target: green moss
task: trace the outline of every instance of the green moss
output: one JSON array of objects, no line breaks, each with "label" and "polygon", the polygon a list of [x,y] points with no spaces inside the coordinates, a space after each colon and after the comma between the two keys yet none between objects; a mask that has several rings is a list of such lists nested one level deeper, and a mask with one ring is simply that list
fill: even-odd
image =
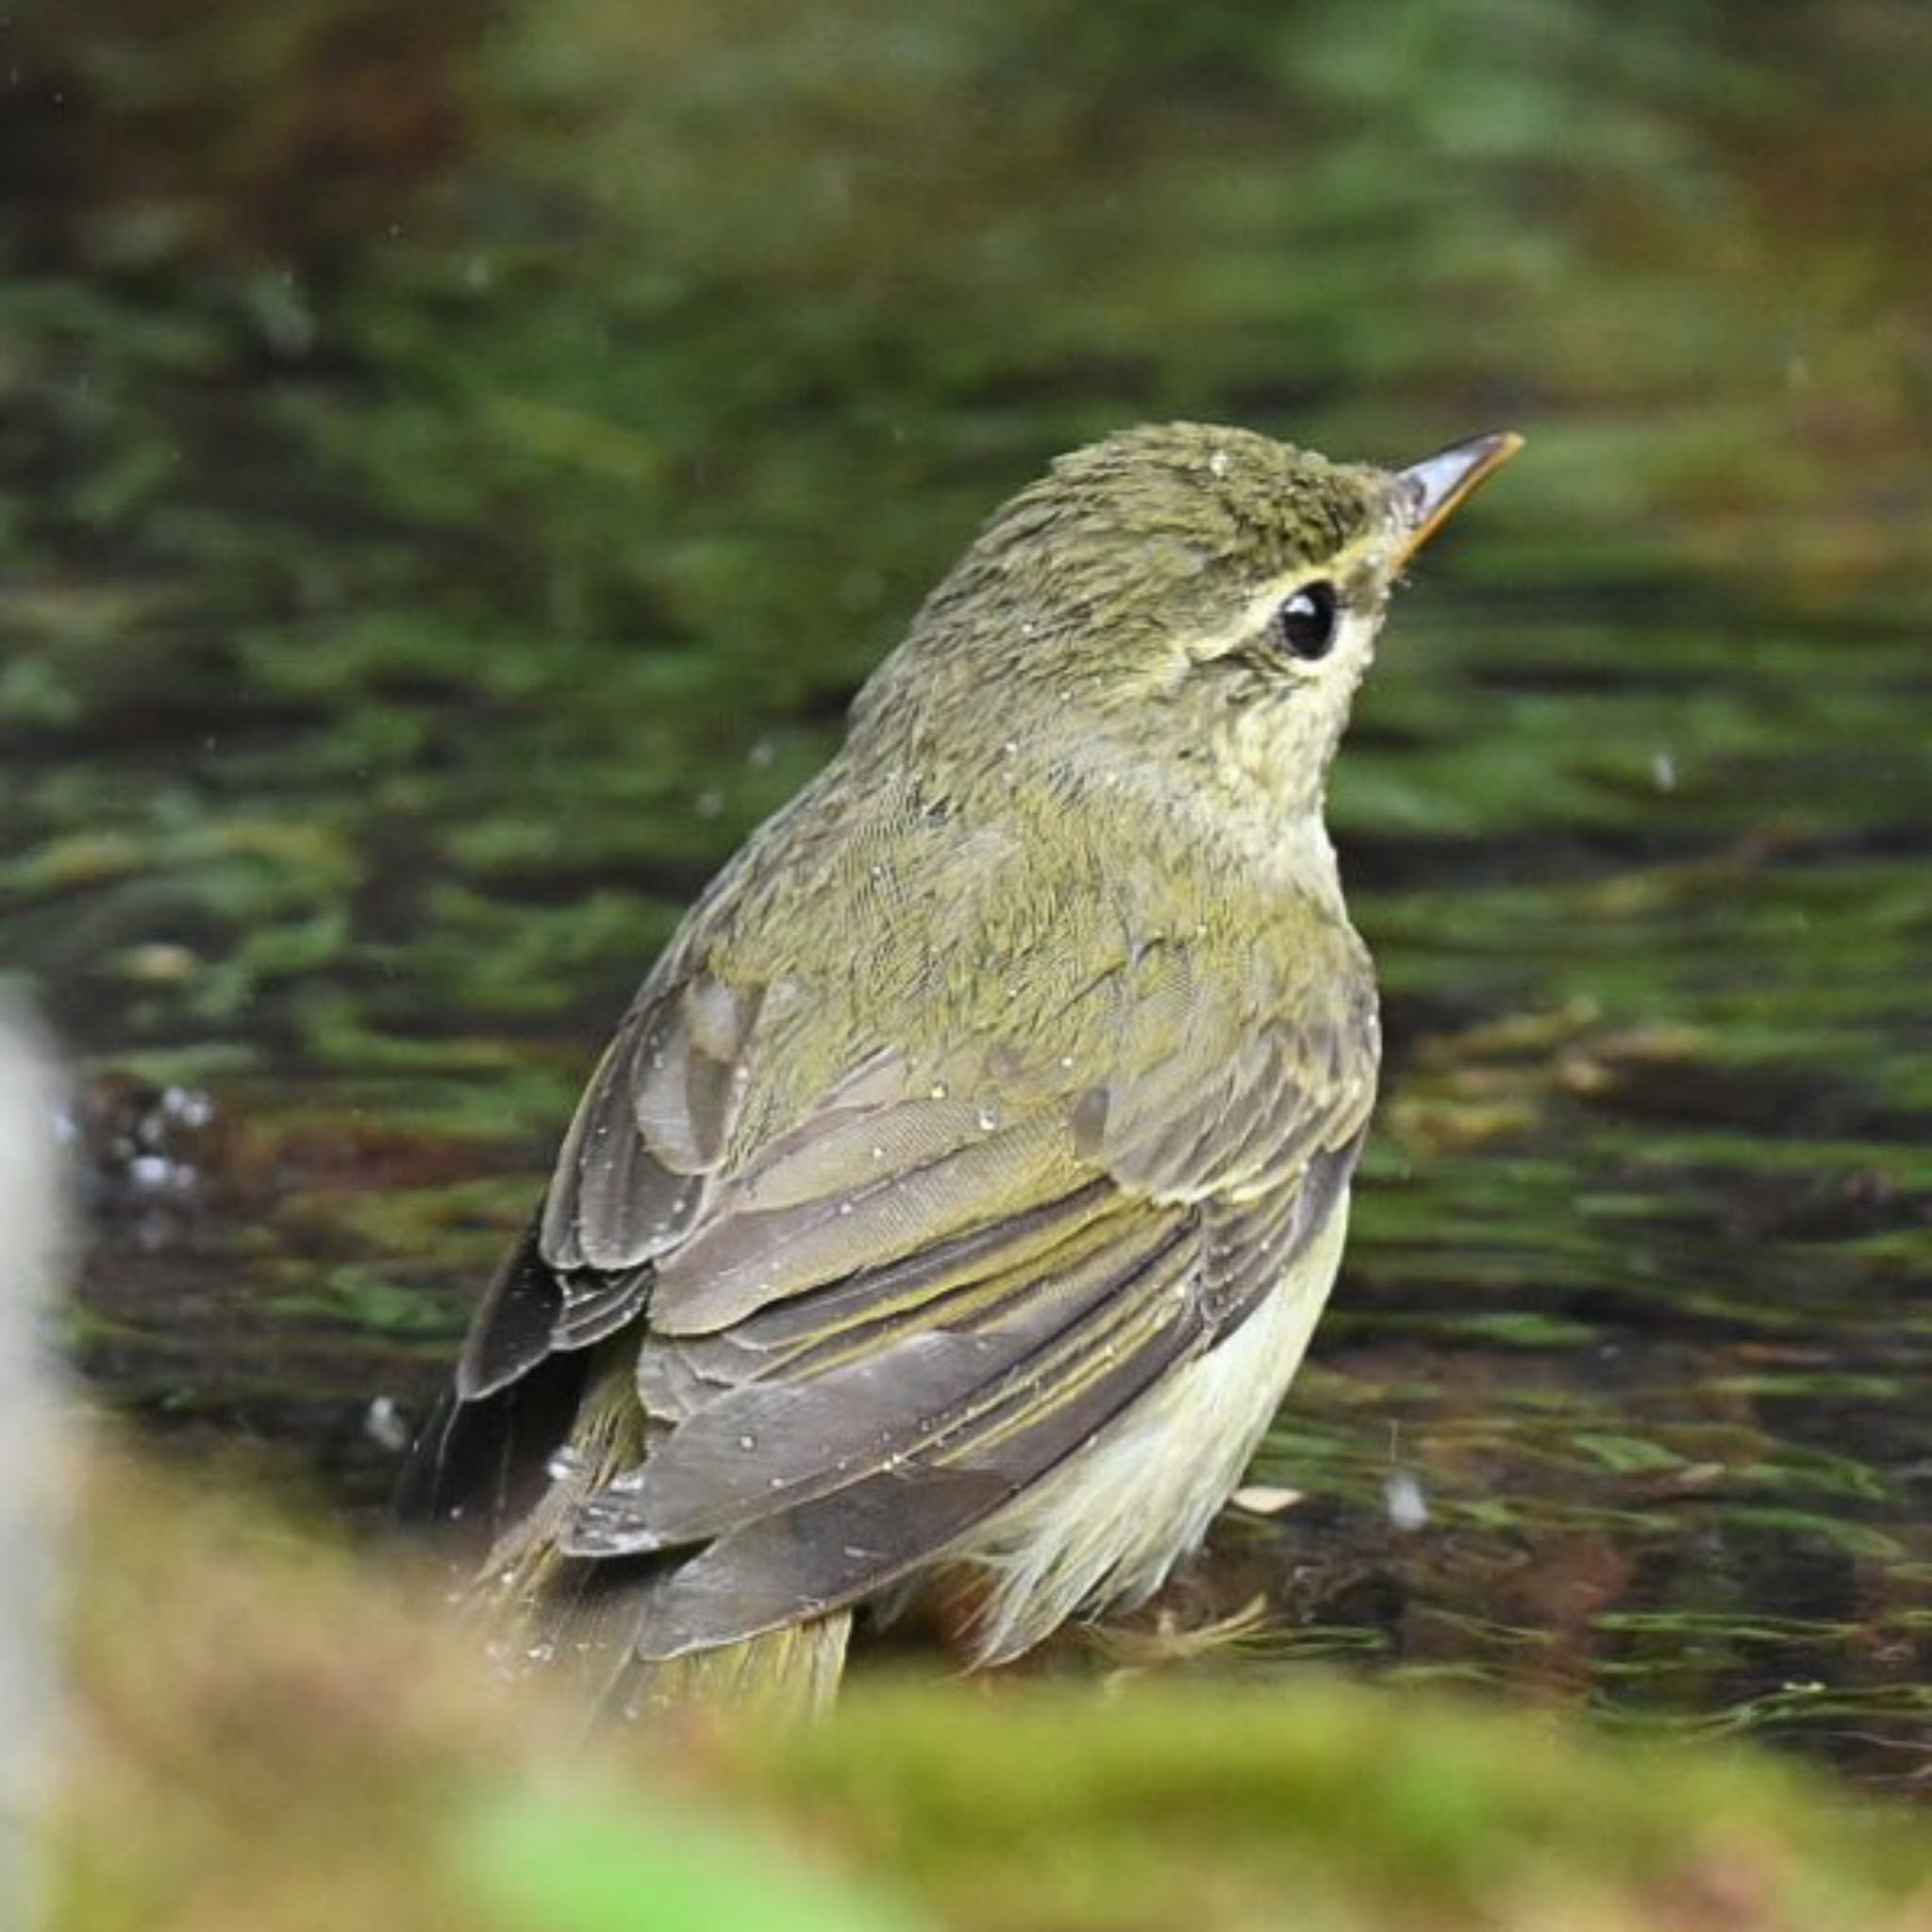
[{"label": "green moss", "polygon": [[856,1696],[826,1729],[761,1757],[760,1778],[788,1803],[802,1805],[870,1866],[938,1903],[947,1923],[1021,1927],[1531,1923],[1558,1907],[1568,1922],[1687,1923],[1724,1875],[1743,1884],[1753,1902],[1715,1907],[1718,1922],[1854,1924],[1898,1910],[1925,1870],[1924,1849],[1892,1821],[1848,1812],[1829,1791],[1751,1760],[1582,1740],[1549,1721],[1496,1718],[1446,1701],[1378,1697],[1305,1674],[1270,1690],[1192,1691],[1141,1683],[1107,1706],[1080,1694],[980,1697],[904,1688]]},{"label": "green moss", "polygon": [[[1090,1687],[860,1680],[826,1723],[791,1733],[724,1711],[587,1739],[580,1709],[546,1695],[541,1678],[502,1686],[432,1584],[344,1555],[261,1510],[233,1458],[183,1481],[95,1447],[85,1456],[68,1610],[74,1719],[50,1834],[53,1932],[201,1932],[231,1922],[237,1896],[259,1932],[379,1923],[573,1932],[663,1926],[981,1926],[1006,1932],[1134,1932],[1184,1924],[1212,1932],[1311,1924],[1332,1932],[1559,1924],[1662,1932],[1906,1932],[1920,1923],[1932,1850],[1907,1815],[1745,1748],[1606,1736],[1548,1712],[1509,1714],[1414,1689],[1399,1696],[1304,1670],[1268,1683],[1209,1687],[1130,1673],[1100,1695]],[[1811,1704],[1856,1721],[1857,1699],[1792,1682],[1758,1714],[1774,1723]],[[1760,1619],[1755,1639],[1774,1645],[1790,1634]]]}]

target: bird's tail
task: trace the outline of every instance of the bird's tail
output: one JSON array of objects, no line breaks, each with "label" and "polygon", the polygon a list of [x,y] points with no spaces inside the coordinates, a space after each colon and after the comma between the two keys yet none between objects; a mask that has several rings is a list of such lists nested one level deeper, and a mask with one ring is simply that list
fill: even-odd
[{"label": "bird's tail", "polygon": [[[783,1724],[812,1718],[830,1708],[841,1682],[851,1619],[850,1611],[840,1610],[800,1624],[666,1660],[648,1660],[625,1650],[604,1692],[600,1708],[626,1722],[692,1707],[725,1706],[750,1708]],[[574,1641],[567,1629],[562,1641]]]},{"label": "bird's tail", "polygon": [[515,1388],[478,1404],[456,1406],[428,1431],[417,1457],[433,1458],[433,1470],[415,1474],[415,1512],[483,1524],[493,1539],[465,1594],[488,1632],[493,1656],[512,1674],[538,1673],[564,1682],[600,1717],[621,1721],[698,1705],[751,1706],[780,1718],[808,1717],[829,1707],[841,1680],[851,1619],[845,1609],[750,1639],[666,1659],[641,1657],[635,1642],[651,1598],[675,1565],[674,1557],[583,1558],[563,1555],[559,1541],[583,1500],[647,1455],[645,1424],[636,1401],[631,1352],[620,1340],[585,1362],[574,1403],[541,1406],[569,1414],[567,1429],[538,1427],[517,1410]]}]

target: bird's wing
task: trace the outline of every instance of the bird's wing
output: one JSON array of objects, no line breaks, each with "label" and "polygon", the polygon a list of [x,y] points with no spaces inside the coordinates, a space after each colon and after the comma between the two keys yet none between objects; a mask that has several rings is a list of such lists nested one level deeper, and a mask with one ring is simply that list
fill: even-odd
[{"label": "bird's wing", "polygon": [[1064,998],[1020,1027],[992,1024],[933,1050],[878,1048],[774,1118],[760,1069],[812,1061],[810,1002],[726,984],[688,960],[646,992],[593,1076],[560,1158],[537,1232],[500,1278],[464,1350],[458,1393],[472,1403],[509,1390],[540,1365],[636,1324],[638,1395],[652,1425],[647,1455],[589,1495],[561,1537],[564,1554],[590,1558],[682,1552],[640,1641],[650,1656],[728,1641],[862,1597],[944,1550],[1072,1454],[1176,1362],[1211,1346],[1244,1319],[1319,1233],[1345,1185],[1373,1095],[1376,1053],[1373,986],[1359,946],[1341,924],[1313,920],[1290,984],[1239,950],[1157,940],[1069,977]]}]

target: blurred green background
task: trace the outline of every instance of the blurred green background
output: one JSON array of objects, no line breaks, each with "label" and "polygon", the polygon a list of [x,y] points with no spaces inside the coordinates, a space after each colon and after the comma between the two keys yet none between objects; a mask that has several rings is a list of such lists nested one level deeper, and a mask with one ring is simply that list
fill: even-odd
[{"label": "blurred green background", "polygon": [[[436,8],[412,0],[101,0],[0,20],[0,949],[72,1051],[93,1232],[71,1327],[103,1400],[173,1429],[185,1454],[244,1439],[349,1523],[372,1521],[478,1284],[525,1210],[599,1040],[709,869],[827,754],[848,696],[989,508],[1064,446],[1139,419],[1194,414],[1390,463],[1504,425],[1531,447],[1420,569],[1359,708],[1332,811],[1354,904],[1388,991],[1390,1075],[1339,1298],[1257,1474],[1299,1500],[1229,1524],[1158,1608],[1104,1640],[1102,1660],[1272,1682],[1318,1658],[1690,1729],[1764,1731],[1896,1790],[1932,1784],[1932,737],[1930,733],[1932,13],[1915,0],[1516,0],[988,6],[573,0]],[[1092,1671],[1077,1641],[1038,1667]]]}]

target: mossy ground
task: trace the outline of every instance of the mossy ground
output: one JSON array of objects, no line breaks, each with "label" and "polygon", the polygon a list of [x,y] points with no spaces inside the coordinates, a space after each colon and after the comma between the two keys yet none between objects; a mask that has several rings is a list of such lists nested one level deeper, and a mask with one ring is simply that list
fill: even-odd
[{"label": "mossy ground", "polygon": [[265,1513],[237,1469],[216,1489],[96,1452],[91,1459],[74,1591],[74,1705],[55,1834],[53,1932],[292,1932],[377,1924],[567,1932],[732,1926],[735,1932],[908,1932],[925,1924],[1010,1932],[1261,1932],[1261,1928],[1742,1932],[1910,1932],[1932,1925],[1932,1840],[1905,1815],[1750,1752],[1592,1737],[1557,1713],[1505,1715],[1468,1702],[1345,1684],[1314,1668],[1245,1688],[1141,1680],[1110,1696],[1087,1688],[874,1680],[819,1728],[785,1735],[739,1713],[587,1744],[578,1713],[545,1701],[540,1681],[478,1694],[479,1656],[425,1583],[330,1548]]}]

